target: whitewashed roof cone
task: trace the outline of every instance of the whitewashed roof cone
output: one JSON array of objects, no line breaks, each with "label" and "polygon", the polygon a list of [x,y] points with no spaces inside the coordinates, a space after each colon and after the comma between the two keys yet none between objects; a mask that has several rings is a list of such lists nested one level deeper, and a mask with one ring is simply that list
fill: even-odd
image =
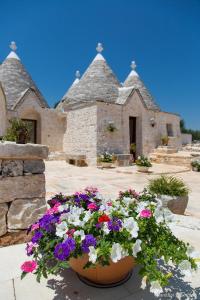
[{"label": "whitewashed roof cone", "polygon": [[149,109],[156,110],[160,110],[159,106],[156,104],[152,96],[149,92],[148,90],[141,79],[140,78],[138,74],[135,70],[136,69],[136,65],[135,61],[132,61],[131,64],[131,69],[132,69],[125,81],[123,86],[126,87],[131,87],[135,89],[139,90],[140,93],[147,108]]},{"label": "whitewashed roof cone", "polygon": [[21,62],[19,58],[15,52],[17,48],[15,42],[11,42],[10,47],[12,50],[10,53],[0,66],[0,81],[2,85],[4,92],[6,96],[7,108],[12,110],[26,92],[26,91],[30,89],[34,90],[37,94],[41,102],[43,107],[49,107],[41,93]]},{"label": "whitewashed roof cone", "polygon": [[81,78],[77,84],[71,86],[67,92],[61,100],[65,102],[76,101],[78,102],[83,101],[83,102],[88,101],[92,102],[97,100],[107,102],[115,102],[118,96],[118,89],[121,85],[113,72],[103,57],[101,53],[103,51],[103,47],[101,43],[98,43],[96,50],[98,51],[98,53]]}]

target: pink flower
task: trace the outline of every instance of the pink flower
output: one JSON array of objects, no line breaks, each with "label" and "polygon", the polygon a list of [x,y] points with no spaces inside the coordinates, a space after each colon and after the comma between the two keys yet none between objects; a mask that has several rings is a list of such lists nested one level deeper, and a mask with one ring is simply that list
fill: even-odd
[{"label": "pink flower", "polygon": [[94,203],[90,203],[87,207],[88,209],[93,210],[97,210],[98,206]]},{"label": "pink flower", "polygon": [[85,190],[87,192],[96,194],[98,191],[99,190],[95,187],[89,186],[91,187],[86,187]]},{"label": "pink flower", "polygon": [[24,262],[21,266],[21,270],[24,272],[29,273],[34,271],[37,267],[37,262],[33,260],[32,261],[28,261]]},{"label": "pink flower", "polygon": [[109,206],[112,206],[112,202],[107,202],[108,207]]},{"label": "pink flower", "polygon": [[36,223],[31,226],[31,231],[33,231],[39,228],[39,223]]},{"label": "pink flower", "polygon": [[58,212],[58,209],[61,204],[58,202],[54,205],[54,206],[46,211],[46,214],[53,214]]},{"label": "pink flower", "polygon": [[140,217],[145,218],[149,218],[153,215],[152,214],[151,210],[147,209],[145,209],[140,212]]},{"label": "pink flower", "polygon": [[70,238],[71,237],[72,237],[74,233],[76,230],[75,229],[71,229],[66,232]]},{"label": "pink flower", "polygon": [[27,255],[32,255],[32,252],[34,248],[34,244],[31,242],[29,243],[27,243],[27,249],[26,247],[27,253]]}]

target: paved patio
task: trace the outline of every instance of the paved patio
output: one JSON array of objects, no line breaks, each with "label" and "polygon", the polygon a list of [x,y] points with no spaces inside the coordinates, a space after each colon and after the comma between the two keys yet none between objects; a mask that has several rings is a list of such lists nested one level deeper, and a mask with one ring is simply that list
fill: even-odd
[{"label": "paved patio", "polygon": [[[161,173],[176,173],[176,176],[183,178],[190,188],[191,192],[186,216],[176,216],[175,221],[171,226],[174,233],[185,241],[189,242],[200,252],[200,173],[191,172],[181,167],[161,165],[155,165],[151,174],[139,174],[134,167],[120,168],[105,170],[90,167],[84,168],[79,168],[65,164],[65,162],[58,161],[46,162],[47,194],[47,198],[58,192],[69,193],[82,189],[86,186],[90,185],[97,186],[103,194],[114,196],[121,190],[132,187],[140,192],[147,184],[149,179],[154,177]],[[20,273],[19,266],[26,258],[24,249],[24,245],[16,245],[0,249],[0,300],[62,300],[66,299],[77,300],[94,300],[103,299],[116,300],[120,299],[127,300],[131,299],[140,300],[148,300],[157,299],[147,290],[144,291],[140,289],[141,282],[138,273],[138,268],[134,269],[133,274],[130,280],[121,286],[115,288],[105,289],[100,289],[89,287],[82,283],[71,270],[66,270],[61,274],[57,276],[53,276],[47,280],[42,280],[41,284],[37,283],[33,275],[28,275],[22,282],[20,279]],[[191,282],[184,282],[178,271],[176,271],[171,281],[171,287],[165,289],[165,291],[159,299],[200,299],[200,272],[193,274]]]}]

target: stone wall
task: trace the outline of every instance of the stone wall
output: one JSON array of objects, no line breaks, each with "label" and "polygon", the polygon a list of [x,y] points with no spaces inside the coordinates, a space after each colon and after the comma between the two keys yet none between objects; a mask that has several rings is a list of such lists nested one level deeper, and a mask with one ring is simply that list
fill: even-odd
[{"label": "stone wall", "polygon": [[12,236],[14,234],[16,240],[16,233],[20,234],[41,216],[46,211],[45,190],[45,174],[44,176],[45,166],[43,160],[47,158],[48,154],[48,149],[46,146],[30,144],[20,145],[15,143],[8,142],[4,143],[0,143],[0,246],[5,245],[9,240],[9,244],[13,243]]},{"label": "stone wall", "polygon": [[96,104],[92,104],[78,109],[68,110],[67,113],[67,127],[66,132],[64,136],[63,148],[64,152],[68,155],[86,155],[86,160],[87,164],[92,165],[96,164],[97,148],[97,108]]},{"label": "stone wall", "polygon": [[185,145],[193,143],[192,142],[192,135],[191,134],[183,133],[181,135],[181,139],[182,145]]}]

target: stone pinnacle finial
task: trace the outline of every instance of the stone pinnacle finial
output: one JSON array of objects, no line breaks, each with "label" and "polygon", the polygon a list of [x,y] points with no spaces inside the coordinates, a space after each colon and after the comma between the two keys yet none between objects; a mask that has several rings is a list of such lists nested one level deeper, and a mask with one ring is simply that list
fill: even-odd
[{"label": "stone pinnacle finial", "polygon": [[97,52],[100,53],[104,50],[103,49],[102,43],[98,43],[97,47],[96,48]]},{"label": "stone pinnacle finial", "polygon": [[16,51],[17,47],[15,41],[11,41],[10,46],[11,50]]},{"label": "stone pinnacle finial", "polygon": [[78,69],[75,74],[76,78],[78,78],[79,80],[80,76],[80,71]]},{"label": "stone pinnacle finial", "polygon": [[132,60],[131,65],[132,70],[135,70],[136,68],[136,64],[134,60],[133,62]]}]

